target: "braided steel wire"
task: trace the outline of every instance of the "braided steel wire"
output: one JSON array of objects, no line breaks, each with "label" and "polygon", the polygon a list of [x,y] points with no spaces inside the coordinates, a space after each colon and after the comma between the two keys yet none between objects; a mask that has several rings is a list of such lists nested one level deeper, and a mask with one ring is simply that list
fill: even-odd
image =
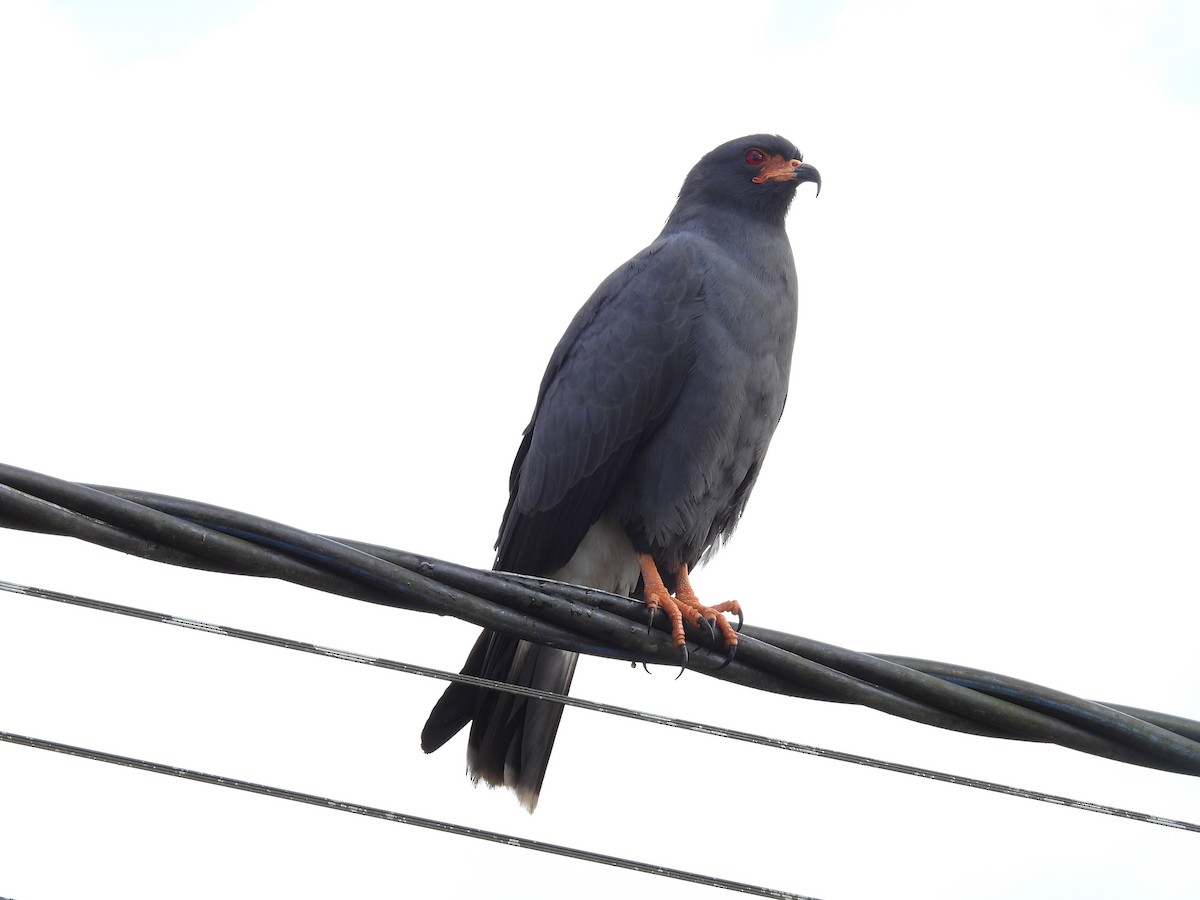
[{"label": "braided steel wire", "polygon": [[709,723],[688,720],[487,679],[310,643],[276,635],[209,622],[181,618],[166,613],[70,594],[0,581],[0,591],[32,597],[181,628],[192,629],[216,636],[262,644],[298,652],[330,657],[345,662],[381,668],[400,673],[476,685],[528,697],[559,703],[581,709],[758,745],[1000,794],[1192,832],[1200,833],[1200,823],[1192,822],[901,763],[729,728]]}]

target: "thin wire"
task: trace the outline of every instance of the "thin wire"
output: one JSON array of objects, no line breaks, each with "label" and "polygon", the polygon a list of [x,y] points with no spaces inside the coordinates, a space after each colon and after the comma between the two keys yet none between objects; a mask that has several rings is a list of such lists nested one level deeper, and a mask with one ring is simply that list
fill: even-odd
[{"label": "thin wire", "polygon": [[17,734],[0,731],[0,741],[213,785],[428,829],[566,857],[753,895],[784,900],[817,900],[812,897],[599,853],[520,837],[334,799],[326,797],[198,771]]},{"label": "thin wire", "polygon": [[1200,833],[1200,824],[939,771],[849,753],[699,722],[671,717],[463,674],[335,649],[279,636],[173,616],[141,608],[0,581],[0,589],[10,592],[218,635],[441,680],[460,682],[603,713],[759,745],[1007,795],[1171,828]]}]

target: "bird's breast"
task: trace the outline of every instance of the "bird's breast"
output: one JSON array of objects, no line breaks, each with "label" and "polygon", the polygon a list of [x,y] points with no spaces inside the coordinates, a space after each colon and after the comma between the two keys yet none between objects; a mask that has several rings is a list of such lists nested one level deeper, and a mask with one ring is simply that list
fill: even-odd
[{"label": "bird's breast", "polygon": [[735,525],[764,457],[786,398],[796,323],[795,275],[789,251],[767,255],[766,261],[755,255],[708,254],[703,293],[692,327],[694,362],[669,413],[636,454],[614,500],[614,512],[641,551],[649,551],[668,565],[693,564]]}]

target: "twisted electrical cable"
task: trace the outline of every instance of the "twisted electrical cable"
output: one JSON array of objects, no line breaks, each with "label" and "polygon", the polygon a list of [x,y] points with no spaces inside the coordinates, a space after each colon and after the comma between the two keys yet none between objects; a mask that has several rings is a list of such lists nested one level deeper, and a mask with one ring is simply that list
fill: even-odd
[{"label": "twisted electrical cable", "polygon": [[[555,647],[639,662],[677,663],[667,632],[645,626],[645,606],[628,598],[542,579],[483,571],[375,545],[311,534],[282,524],[203,503],[138,491],[77,484],[0,464],[0,526],[74,537],[154,560],[201,569],[280,579],[369,602],[447,615]],[[1200,723],[1170,715],[1084,700],[1033,684],[964,667],[901,657],[864,654],[776,631],[746,627],[734,663],[723,667],[723,652],[695,646],[688,667],[708,675],[759,689],[811,699],[859,704],[935,726],[988,736],[1051,742],[1115,760],[1191,775],[1200,774]]]}]

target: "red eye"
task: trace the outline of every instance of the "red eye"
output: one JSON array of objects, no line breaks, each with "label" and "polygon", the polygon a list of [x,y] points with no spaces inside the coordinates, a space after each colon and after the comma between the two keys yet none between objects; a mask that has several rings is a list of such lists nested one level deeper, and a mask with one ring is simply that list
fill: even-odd
[{"label": "red eye", "polygon": [[754,148],[747,151],[745,155],[745,159],[746,163],[752,166],[758,166],[763,164],[766,160],[766,155],[760,149]]}]

